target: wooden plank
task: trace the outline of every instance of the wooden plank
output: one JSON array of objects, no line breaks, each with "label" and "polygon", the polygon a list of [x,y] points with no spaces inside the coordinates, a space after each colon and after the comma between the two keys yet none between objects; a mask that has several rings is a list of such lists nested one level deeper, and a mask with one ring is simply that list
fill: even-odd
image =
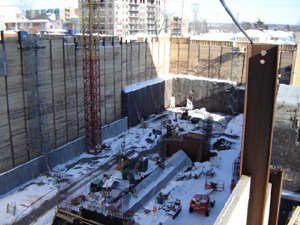
[{"label": "wooden plank", "polygon": [[26,143],[26,139],[25,130],[23,130],[23,132],[18,134],[14,134],[12,137],[14,145],[14,158],[15,166],[21,165],[22,164],[28,161],[28,158],[27,151],[24,151],[24,144]]},{"label": "wooden plank", "polygon": [[145,81],[146,65],[146,44],[143,42],[141,42],[139,48],[140,46],[139,52],[140,50],[139,61],[140,65],[140,69],[139,74],[141,83],[143,81]]},{"label": "wooden plank", "polygon": [[221,64],[220,66],[221,48],[220,46],[211,46],[210,49],[211,68],[210,78],[220,79],[219,78]]},{"label": "wooden plank", "polygon": [[188,54],[189,44],[180,44],[179,47],[179,74],[188,74],[187,67],[188,69],[188,59],[189,55]]},{"label": "wooden plank", "polygon": [[156,42],[152,42],[152,47],[151,52],[152,58],[151,73],[151,77],[150,79],[156,78],[158,73],[158,43]]},{"label": "wooden plank", "polygon": [[0,161],[0,173],[6,172],[7,171],[13,168],[12,159],[11,151],[9,150],[10,148],[10,143],[8,142],[4,142],[1,138],[0,147],[0,156],[1,154]]},{"label": "wooden plank", "polygon": [[226,80],[230,80],[231,72],[231,47],[222,47],[222,60],[220,72],[220,79]]},{"label": "wooden plank", "polygon": [[188,74],[191,75],[197,75],[198,73],[198,60],[199,54],[198,56],[199,51],[198,50],[199,46],[197,45],[191,45],[190,48],[189,53],[189,57]]},{"label": "wooden plank", "polygon": [[127,60],[126,69],[126,86],[132,84],[133,84],[133,74],[132,70],[133,65],[132,58],[132,43],[125,45],[127,46],[126,53]]},{"label": "wooden plank", "polygon": [[200,45],[200,51],[199,68],[200,72],[199,70],[199,75],[203,77],[207,77],[209,73],[208,71],[209,67],[209,46],[204,46]]},{"label": "wooden plank", "polygon": [[121,81],[122,87],[124,87],[128,84],[126,83],[127,69],[127,53],[126,48],[127,50],[127,44],[123,44],[121,47],[121,56],[122,54],[121,58],[122,62],[121,60]]},{"label": "wooden plank", "polygon": [[172,74],[177,74],[178,70],[177,72],[178,60],[178,44],[171,44],[170,55],[170,63],[169,72]]},{"label": "wooden plank", "polygon": [[132,65],[132,84],[134,84],[138,82],[139,80],[139,63],[138,65],[139,61],[138,57],[139,55],[139,43],[132,43],[132,50],[131,55],[132,63],[131,67]]}]

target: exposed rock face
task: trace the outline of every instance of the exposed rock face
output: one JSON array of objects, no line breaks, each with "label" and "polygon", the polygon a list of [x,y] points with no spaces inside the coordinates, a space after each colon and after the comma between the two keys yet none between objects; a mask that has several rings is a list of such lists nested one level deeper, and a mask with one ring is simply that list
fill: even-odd
[{"label": "exposed rock face", "polygon": [[[212,112],[218,112],[230,114],[235,113],[243,113],[244,95],[244,89],[237,88],[235,83],[226,81],[209,79],[201,78],[189,79],[191,78],[173,78],[173,86],[172,91],[175,98],[175,102],[176,106],[186,106],[187,98],[188,97],[192,98],[193,100],[194,107],[199,109],[204,107],[207,111]],[[230,110],[230,104],[233,107]]]},{"label": "exposed rock face", "polygon": [[133,86],[128,86],[123,89],[122,94],[122,115],[128,117],[128,127],[134,126],[141,121],[141,118],[147,119],[152,114],[159,113],[165,108],[170,107],[170,98],[175,96],[175,103],[176,107],[186,107],[188,97],[192,100],[194,107],[199,109],[204,107],[207,111],[224,113],[229,114],[243,113],[244,97],[244,88],[237,87],[235,82],[217,80],[188,76],[187,78],[183,77],[176,77],[170,80],[164,80],[157,78],[148,84],[147,82],[143,82],[135,87]]},{"label": "exposed rock face", "polygon": [[300,87],[297,87],[285,85],[279,85],[278,89],[274,123],[274,127],[271,162],[271,165],[275,167],[284,169],[284,177],[289,178],[294,180],[294,182],[283,181],[283,189],[291,191],[300,191],[300,162],[299,123],[300,113],[299,115],[300,99]]}]

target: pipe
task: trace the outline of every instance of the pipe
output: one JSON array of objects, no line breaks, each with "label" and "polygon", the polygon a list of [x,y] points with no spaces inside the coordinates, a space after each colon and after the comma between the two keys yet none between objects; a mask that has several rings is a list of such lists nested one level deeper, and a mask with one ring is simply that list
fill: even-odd
[{"label": "pipe", "polygon": [[281,193],[281,198],[289,200],[293,200],[294,201],[300,202],[300,193],[298,193],[290,191],[282,190]]}]

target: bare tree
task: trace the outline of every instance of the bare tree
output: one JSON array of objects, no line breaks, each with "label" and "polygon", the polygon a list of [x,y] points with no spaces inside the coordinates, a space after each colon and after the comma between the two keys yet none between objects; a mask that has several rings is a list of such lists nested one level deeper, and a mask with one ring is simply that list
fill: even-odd
[{"label": "bare tree", "polygon": [[163,31],[165,31],[168,25],[166,22],[166,14],[165,9],[161,9],[158,7],[156,8],[155,17],[154,26],[156,38],[158,38],[158,35]]},{"label": "bare tree", "polygon": [[253,25],[255,29],[268,29],[268,26],[263,23],[265,22],[263,22],[258,18],[259,19],[255,22],[253,22]]},{"label": "bare tree", "polygon": [[253,27],[253,26],[250,22],[246,22],[244,20],[241,24],[242,28],[245,30],[252,29]]},{"label": "bare tree", "polygon": [[195,23],[195,34],[203,34],[208,32],[209,31],[207,22],[205,21],[207,20],[201,20],[203,21],[196,20]]},{"label": "bare tree", "polygon": [[28,10],[33,9],[36,3],[36,0],[17,0],[14,4],[20,11],[25,17],[26,15],[26,10]]}]

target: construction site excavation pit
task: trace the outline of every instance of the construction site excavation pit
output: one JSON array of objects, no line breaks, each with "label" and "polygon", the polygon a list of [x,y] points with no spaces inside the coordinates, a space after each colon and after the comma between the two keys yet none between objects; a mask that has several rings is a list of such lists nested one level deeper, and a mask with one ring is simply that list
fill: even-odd
[{"label": "construction site excavation pit", "polygon": [[[153,114],[135,126],[130,128],[120,135],[104,140],[103,143],[106,147],[99,155],[93,156],[85,153],[65,164],[60,165],[31,181],[31,185],[25,184],[20,192],[16,191],[4,197],[0,200],[2,207],[9,202],[16,202],[17,208],[15,216],[6,213],[2,220],[13,222],[16,218],[16,224],[23,224],[34,216],[37,224],[59,224],[61,220],[77,221],[92,220],[104,224],[120,224],[124,221],[137,224],[153,224],[161,222],[165,224],[182,224],[184,220],[198,220],[207,221],[203,224],[211,224],[223,207],[231,192],[232,164],[239,154],[241,146],[242,125],[243,115],[232,116],[207,112],[204,108],[192,110],[188,110],[188,117],[184,119],[186,108],[179,107],[166,110],[159,114]],[[189,213],[190,201],[195,194],[208,194],[210,192],[210,199],[216,201],[214,208],[211,208],[209,217],[198,213]],[[230,149],[225,151],[209,150],[216,141],[222,137],[231,142]],[[205,188],[209,179],[220,182],[222,187],[217,192]],[[91,192],[91,183],[98,179],[102,181],[101,188],[95,192]],[[184,145],[178,143],[189,143],[193,148],[183,149]],[[48,209],[43,205],[45,201],[54,205]],[[175,200],[180,200],[180,209],[175,207]],[[167,210],[174,206],[176,212],[172,214]],[[192,122],[193,118],[199,119],[198,123]],[[36,211],[45,208],[45,212]],[[105,220],[105,218],[114,218],[114,220]],[[157,199],[162,196],[162,202]],[[181,146],[176,150],[175,145]],[[197,152],[194,147],[198,145]]]}]

